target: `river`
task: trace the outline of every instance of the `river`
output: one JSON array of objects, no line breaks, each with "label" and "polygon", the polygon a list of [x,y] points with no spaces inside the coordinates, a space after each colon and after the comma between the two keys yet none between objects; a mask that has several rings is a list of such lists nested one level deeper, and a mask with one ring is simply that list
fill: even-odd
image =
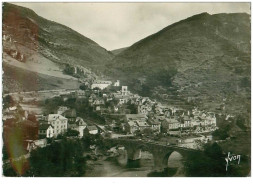
[{"label": "river", "polygon": [[153,177],[157,176],[162,177],[168,177],[172,176],[174,177],[178,176],[181,177],[185,176],[182,170],[183,170],[182,156],[176,152],[172,153],[168,161],[168,168],[162,172],[158,172],[154,171],[153,155],[148,152],[142,151],[142,155],[140,160],[132,162],[127,162],[126,154],[121,154],[120,156],[114,157],[105,158],[101,158],[95,161],[93,160],[87,160],[87,168],[86,172],[84,176],[87,177]]}]

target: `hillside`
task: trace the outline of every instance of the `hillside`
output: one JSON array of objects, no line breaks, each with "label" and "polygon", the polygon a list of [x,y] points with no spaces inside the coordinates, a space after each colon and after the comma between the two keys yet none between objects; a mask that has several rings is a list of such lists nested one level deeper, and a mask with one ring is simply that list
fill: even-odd
[{"label": "hillside", "polygon": [[86,37],[63,25],[50,21],[39,16],[33,11],[29,9],[8,3],[4,3],[3,6],[3,45],[4,59],[7,65],[15,66],[21,68],[31,70],[45,75],[54,76],[68,79],[69,76],[63,74],[63,69],[67,66],[77,66],[86,68],[90,70],[94,69],[112,58],[113,54],[100,46],[98,44]]},{"label": "hillside", "polygon": [[70,78],[69,79],[51,76],[44,74],[34,72],[13,66],[6,65],[6,63],[3,63],[2,68],[4,72],[3,77],[3,91],[4,93],[8,93],[20,91],[32,91],[58,89],[78,89],[79,87],[79,82]]},{"label": "hillside", "polygon": [[125,48],[116,49],[111,51],[114,55],[117,55],[126,50],[128,47],[123,47]]},{"label": "hillside", "polygon": [[240,107],[236,102],[237,100],[244,101],[248,108],[248,104],[250,104],[250,42],[251,38],[250,29],[250,16],[244,13],[226,14],[219,14],[211,15],[207,13],[202,13],[173,24],[154,34],[134,44],[116,56],[111,62],[106,65],[105,74],[121,78],[122,82],[131,86],[132,89],[144,95],[164,97],[165,102],[173,102],[178,96],[185,101],[190,99],[197,100],[199,104],[203,103],[204,107],[210,104],[215,108],[223,104],[223,100],[231,101]]}]

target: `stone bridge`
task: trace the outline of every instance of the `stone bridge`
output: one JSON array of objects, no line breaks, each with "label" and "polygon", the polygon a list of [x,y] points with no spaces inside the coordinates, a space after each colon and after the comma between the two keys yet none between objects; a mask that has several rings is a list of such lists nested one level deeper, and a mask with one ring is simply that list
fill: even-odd
[{"label": "stone bridge", "polygon": [[183,147],[179,147],[174,145],[164,145],[152,142],[149,142],[131,139],[106,139],[106,145],[111,147],[120,146],[124,146],[124,147],[127,152],[127,156],[129,160],[137,160],[141,159],[141,151],[146,151],[150,152],[153,156],[154,162],[154,168],[157,170],[163,170],[163,169],[168,167],[168,160],[170,156],[173,152],[177,152],[182,155],[184,161],[186,161],[188,157],[189,156],[195,154],[203,155],[203,151]]}]

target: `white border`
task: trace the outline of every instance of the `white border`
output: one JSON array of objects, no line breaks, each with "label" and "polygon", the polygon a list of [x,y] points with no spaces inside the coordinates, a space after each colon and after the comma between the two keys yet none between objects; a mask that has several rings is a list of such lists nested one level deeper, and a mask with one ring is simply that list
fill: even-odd
[{"label": "white border", "polygon": [[[234,194],[238,195],[243,194],[253,194],[252,177],[244,178],[174,178],[176,177],[168,178],[14,178],[0,177],[0,194],[34,194],[38,195],[43,194],[76,194],[114,194],[121,195],[138,194],[143,195],[150,194],[154,195],[162,193],[163,194],[169,194],[173,193],[180,194],[199,194],[204,195]],[[94,0],[93,2],[123,2],[125,1],[113,0],[107,1],[101,0]],[[179,0],[178,2],[220,2],[222,1],[191,1]],[[61,0],[49,1],[48,0],[39,2],[70,2]],[[223,0],[222,2],[250,2],[248,1],[233,1]],[[36,2],[34,1],[22,1],[18,0],[12,1],[7,2]],[[90,2],[92,1],[84,1],[76,0],[73,2]],[[128,0],[124,2],[137,2],[136,0]],[[139,0],[138,2],[152,2],[154,1],[143,1]],[[174,1],[160,1],[157,2],[176,2]],[[2,168],[2,162],[0,159],[0,164]],[[2,83],[0,89],[2,92]],[[2,147],[2,138],[0,144]],[[2,127],[2,120],[0,120],[1,125]],[[2,15],[2,8],[1,10],[1,17]],[[251,104],[251,111],[253,107]],[[2,152],[0,152],[1,156],[2,158]],[[1,51],[2,49],[2,43],[1,45]],[[2,104],[2,98],[1,100],[1,106]],[[2,108],[0,112],[2,113]],[[252,55],[251,60],[252,62]]]}]

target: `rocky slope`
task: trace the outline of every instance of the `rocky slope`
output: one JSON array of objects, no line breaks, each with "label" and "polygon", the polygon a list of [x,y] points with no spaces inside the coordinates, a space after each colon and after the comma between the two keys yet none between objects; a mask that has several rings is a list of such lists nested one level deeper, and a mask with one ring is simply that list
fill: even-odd
[{"label": "rocky slope", "polygon": [[88,69],[96,69],[95,67],[100,65],[112,58],[113,54],[100,46],[93,41],[69,28],[63,25],[45,19],[37,15],[36,13],[29,9],[8,3],[3,3],[3,49],[4,55],[3,59],[7,65],[11,65],[47,75],[52,76],[52,71],[54,76],[62,78],[70,78],[62,73],[62,70],[67,66],[77,66],[84,67]]}]

